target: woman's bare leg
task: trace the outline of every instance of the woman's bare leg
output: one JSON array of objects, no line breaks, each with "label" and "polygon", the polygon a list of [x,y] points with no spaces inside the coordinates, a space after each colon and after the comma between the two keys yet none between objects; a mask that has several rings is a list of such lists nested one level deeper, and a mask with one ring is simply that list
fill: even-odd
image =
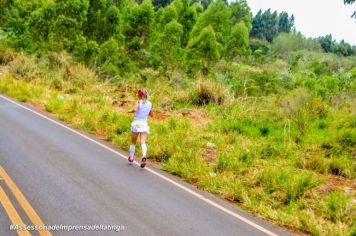
[{"label": "woman's bare leg", "polygon": [[143,132],[138,134],[140,134],[140,143],[142,144],[146,144],[147,134],[148,133]]},{"label": "woman's bare leg", "polygon": [[147,140],[147,133],[140,133],[140,141],[142,149],[142,156],[143,156],[141,165],[142,169],[145,165],[147,152],[146,138]]},{"label": "woman's bare leg", "polygon": [[134,157],[135,151],[135,147],[139,133],[132,132],[131,143],[130,148],[129,152],[130,151],[129,161],[131,160],[132,162]]},{"label": "woman's bare leg", "polygon": [[137,139],[139,135],[140,134],[136,132],[132,132],[131,143],[132,145],[136,145]]}]

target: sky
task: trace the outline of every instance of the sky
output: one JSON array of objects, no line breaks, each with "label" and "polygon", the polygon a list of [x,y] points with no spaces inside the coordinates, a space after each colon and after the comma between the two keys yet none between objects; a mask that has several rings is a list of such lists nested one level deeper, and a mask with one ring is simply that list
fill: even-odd
[{"label": "sky", "polygon": [[356,19],[350,17],[356,9],[356,2],[352,5],[344,5],[342,0],[246,0],[254,15],[261,9],[266,10],[270,8],[279,12],[285,11],[295,16],[295,28],[307,37],[313,37],[324,36],[328,34],[332,34],[333,38],[339,41],[343,39],[347,42],[353,45],[356,45]]}]

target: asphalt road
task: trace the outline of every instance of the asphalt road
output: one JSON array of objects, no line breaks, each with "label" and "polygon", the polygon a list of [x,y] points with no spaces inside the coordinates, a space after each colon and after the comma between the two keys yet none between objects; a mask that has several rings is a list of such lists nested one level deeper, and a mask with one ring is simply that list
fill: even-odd
[{"label": "asphalt road", "polygon": [[[129,165],[124,157],[128,154],[91,136],[68,129],[58,120],[51,118],[54,122],[45,118],[43,112],[34,113],[25,108],[15,104],[0,95],[0,165],[3,169],[3,175],[0,171],[0,185],[23,223],[30,225],[34,216],[25,211],[24,203],[19,200],[4,176],[8,175],[26,199],[44,225],[53,226],[57,225],[97,227],[104,225],[121,227],[121,231],[50,231],[54,235],[190,235],[291,235],[287,231],[252,216],[229,203],[197,189],[149,165],[144,170],[135,165]],[[0,210],[0,235],[17,235],[17,231],[10,231],[9,226],[13,221],[9,215],[9,207],[1,199]],[[27,231],[32,235],[39,235],[37,231]]]}]

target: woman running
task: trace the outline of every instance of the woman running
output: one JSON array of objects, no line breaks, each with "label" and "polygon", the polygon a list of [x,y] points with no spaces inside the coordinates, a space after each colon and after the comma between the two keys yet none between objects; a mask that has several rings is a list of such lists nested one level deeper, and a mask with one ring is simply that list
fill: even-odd
[{"label": "woman running", "polygon": [[138,90],[138,96],[139,100],[135,104],[134,110],[130,112],[135,112],[134,119],[131,125],[132,136],[131,141],[130,149],[129,150],[130,154],[128,160],[130,164],[134,162],[135,147],[138,136],[140,137],[141,146],[142,150],[142,155],[141,168],[144,168],[146,164],[147,147],[146,143],[147,135],[149,132],[149,127],[147,122],[148,116],[152,116],[152,103],[148,99],[148,93],[146,89],[142,88]]}]

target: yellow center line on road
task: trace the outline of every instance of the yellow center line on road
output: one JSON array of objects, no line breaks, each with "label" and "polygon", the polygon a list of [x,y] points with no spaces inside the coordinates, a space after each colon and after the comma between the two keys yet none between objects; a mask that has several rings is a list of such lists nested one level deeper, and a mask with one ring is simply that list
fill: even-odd
[{"label": "yellow center line on road", "polygon": [[[38,215],[16,185],[5,171],[1,165],[0,166],[0,175],[4,180],[7,185],[25,212],[33,224],[37,226],[44,226],[44,224],[40,217]],[[39,234],[42,236],[52,236],[51,232],[50,232],[46,230],[39,230]]]},{"label": "yellow center line on road", "polygon": [[[22,225],[24,224],[22,220],[11,202],[5,192],[1,186],[0,187],[0,201],[8,215],[12,223],[13,224],[18,225]],[[31,236],[31,234],[26,230],[18,230],[17,232],[19,236]]]}]

